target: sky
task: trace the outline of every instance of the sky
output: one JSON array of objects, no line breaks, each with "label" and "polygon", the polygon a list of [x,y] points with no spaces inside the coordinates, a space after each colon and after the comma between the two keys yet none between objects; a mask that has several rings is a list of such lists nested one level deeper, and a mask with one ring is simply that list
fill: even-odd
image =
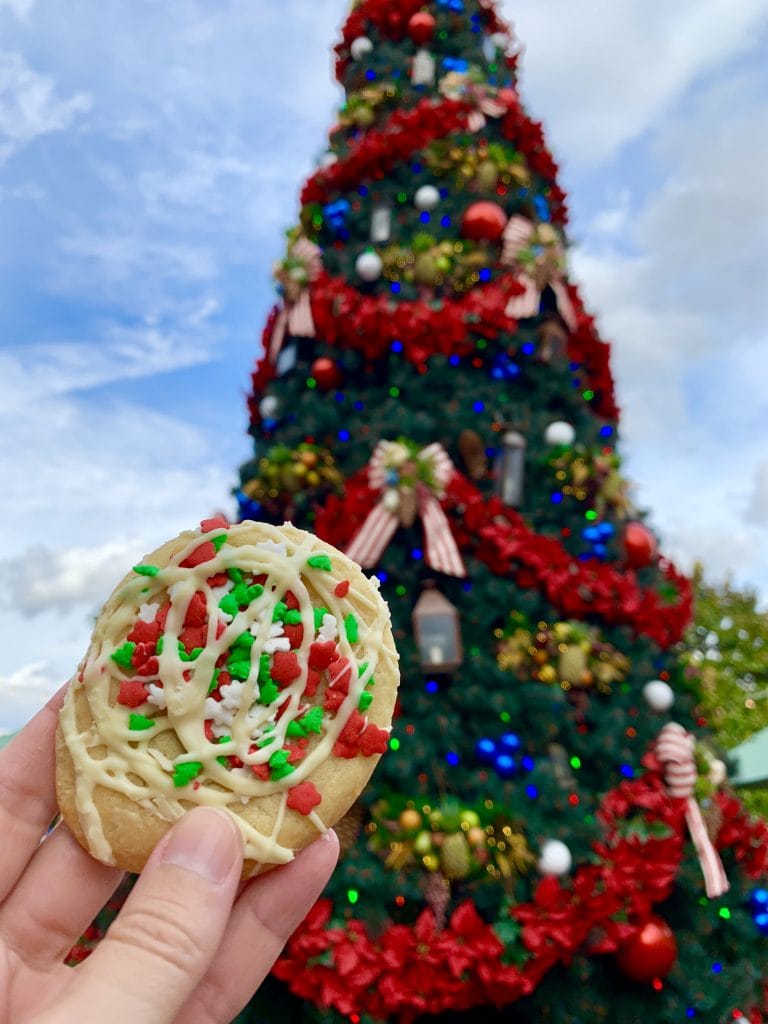
[{"label": "sky", "polygon": [[[130,0],[0,0],[0,733],[15,729],[71,674],[86,648],[95,613],[124,572],[154,546],[215,511],[231,511],[236,468],[249,454],[245,398],[265,316],[274,299],[269,271],[296,216],[298,190],[320,155],[341,94],[331,78],[330,50],[346,12],[345,0]],[[713,581],[729,577],[768,598],[768,295],[764,262],[768,246],[768,66],[768,0],[679,0],[675,5],[625,0],[505,0],[500,5],[524,46],[521,89],[528,111],[543,121],[571,200],[571,267],[604,337],[611,340],[622,419],[624,468],[667,553],[686,569],[699,558]]]}]

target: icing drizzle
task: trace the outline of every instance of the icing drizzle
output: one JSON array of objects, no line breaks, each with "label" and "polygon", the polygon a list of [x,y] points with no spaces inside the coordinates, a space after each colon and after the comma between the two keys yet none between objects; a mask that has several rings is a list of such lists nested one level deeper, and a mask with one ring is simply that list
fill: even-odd
[{"label": "icing drizzle", "polygon": [[[389,610],[375,592],[335,575],[333,561],[310,534],[289,534],[261,523],[257,529],[269,539],[254,543],[232,543],[250,524],[232,527],[224,519],[206,520],[165,566],[141,565],[108,603],[80,671],[70,687],[61,716],[62,731],[75,768],[75,808],[93,854],[106,863],[116,862],[93,798],[98,786],[122,793],[167,822],[176,821],[190,805],[201,804],[230,808],[244,834],[246,858],[275,865],[292,860],[294,852],[277,841],[287,810],[303,814],[321,832],[326,828],[316,809],[323,799],[309,777],[329,757],[371,756],[385,751],[390,733],[369,721],[365,713],[375,698],[375,672],[383,657],[396,658],[395,650],[382,644]],[[252,799],[280,794],[272,830],[265,836],[237,812]],[[85,731],[77,728],[75,695],[83,692],[94,723]]]}]

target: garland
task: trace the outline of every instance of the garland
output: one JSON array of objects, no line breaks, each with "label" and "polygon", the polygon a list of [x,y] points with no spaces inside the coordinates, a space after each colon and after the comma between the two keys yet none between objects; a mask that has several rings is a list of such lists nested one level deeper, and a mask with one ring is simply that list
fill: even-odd
[{"label": "garland", "polygon": [[[668,797],[661,768],[653,753],[642,759],[647,771],[640,779],[624,782],[604,798],[598,815],[606,830],[605,839],[593,847],[600,862],[580,867],[570,882],[551,877],[540,880],[530,902],[509,907],[509,917],[492,927],[481,918],[470,900],[456,908],[445,927],[438,930],[432,910],[424,910],[413,925],[390,925],[381,935],[371,936],[362,920],[332,922],[332,901],[320,899],[288,944],[274,971],[300,997],[345,1013],[409,1021],[422,1012],[458,1011],[489,1003],[499,1007],[530,994],[556,963],[568,964],[577,951],[589,955],[614,953],[649,919],[654,905],[669,897],[683,856],[685,843],[685,800]],[[752,823],[763,845],[759,855],[737,830],[746,816],[738,800],[722,793],[717,799],[725,819],[717,838],[718,849],[731,849],[753,879],[768,871],[768,827],[762,822]],[[638,822],[645,825],[647,836],[642,837]],[[763,1021],[758,1011],[752,1020]]]},{"label": "garland", "polygon": [[[400,41],[405,34],[410,17],[424,8],[424,0],[398,0],[400,8],[394,9],[393,0],[363,0],[350,15],[342,30],[342,41],[334,48],[337,55],[336,68],[336,78],[341,84],[350,60],[349,47],[356,38],[367,35],[371,27],[393,41]],[[511,35],[510,27],[497,13],[491,0],[485,0],[481,3],[485,16],[485,30],[492,34],[498,32]],[[505,62],[510,71],[515,71],[517,66],[517,55],[506,56]]]},{"label": "garland", "polygon": [[[692,595],[689,581],[664,559],[658,564],[665,581],[678,593],[676,603],[667,603],[655,589],[640,587],[632,570],[619,570],[608,564],[581,561],[568,553],[558,540],[536,534],[517,512],[505,506],[495,497],[486,500],[477,488],[457,472],[450,481],[442,506],[451,518],[454,536],[460,550],[481,560],[497,575],[513,577],[519,587],[538,588],[564,618],[591,619],[599,615],[606,623],[629,626],[665,648],[679,641],[692,615]],[[363,469],[348,480],[344,497],[331,496],[318,513],[314,529],[320,537],[343,549],[366,519],[379,497],[368,486],[367,471]]]},{"label": "garland", "polygon": [[262,355],[258,361],[251,376],[252,390],[247,400],[250,426],[251,430],[262,423],[262,416],[259,408],[259,404],[269,384],[275,375],[275,367],[268,357],[271,339],[281,312],[281,306],[274,305],[267,318],[261,339],[262,349]]}]

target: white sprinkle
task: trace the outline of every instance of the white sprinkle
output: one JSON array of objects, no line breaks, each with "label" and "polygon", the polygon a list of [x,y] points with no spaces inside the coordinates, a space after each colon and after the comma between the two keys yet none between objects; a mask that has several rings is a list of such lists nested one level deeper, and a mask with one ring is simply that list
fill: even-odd
[{"label": "white sprinkle", "polygon": [[283,557],[287,556],[287,546],[286,542],[281,542],[265,541],[254,545],[258,548],[273,552]]},{"label": "white sprinkle", "polygon": [[219,688],[223,698],[221,702],[227,709],[238,710],[242,701],[242,694],[244,686],[244,682],[237,680],[233,680],[232,682]]},{"label": "white sprinkle", "polygon": [[204,717],[207,720],[211,719],[214,724],[212,728],[215,735],[225,735],[227,730],[225,727],[221,732],[216,732],[216,728],[231,726],[234,716],[233,710],[225,706],[224,700],[220,702],[210,697],[206,699]]},{"label": "white sprinkle", "polygon": [[139,612],[139,619],[144,622],[153,622],[161,606],[157,603],[146,603],[141,605]]},{"label": "white sprinkle", "polygon": [[277,622],[270,625],[269,636],[270,639],[283,636],[284,634],[283,624],[281,622]]},{"label": "white sprinkle", "polygon": [[274,653],[277,651],[290,651],[291,648],[290,641],[287,637],[280,637],[267,640],[264,645],[264,652],[270,654]]},{"label": "white sprinkle", "polygon": [[229,726],[225,724],[221,725],[218,725],[214,723],[211,727],[211,732],[216,738],[220,738],[229,734],[230,730],[231,723],[229,723]]},{"label": "white sprinkle", "polygon": [[150,694],[147,701],[162,710],[166,708],[166,699],[163,687],[154,683],[148,683],[147,688]]},{"label": "white sprinkle", "polygon": [[334,640],[338,633],[338,625],[336,617],[328,613],[323,616],[322,624],[318,632],[318,639],[324,642],[329,642]]}]

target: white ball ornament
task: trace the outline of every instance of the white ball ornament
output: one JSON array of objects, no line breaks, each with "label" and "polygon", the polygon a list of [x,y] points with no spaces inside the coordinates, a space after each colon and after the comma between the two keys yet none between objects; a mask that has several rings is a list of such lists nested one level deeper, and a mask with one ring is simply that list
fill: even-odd
[{"label": "white ball ornament", "polygon": [[554,421],[547,426],[544,435],[545,442],[550,445],[567,446],[571,445],[575,439],[576,433],[574,427],[569,423],[565,421]]},{"label": "white ball ornament", "polygon": [[653,711],[660,712],[664,712],[670,709],[674,703],[675,697],[672,687],[667,683],[661,680],[652,680],[644,685],[642,690],[643,696],[646,702]]},{"label": "white ball ornament", "polygon": [[546,840],[541,849],[541,854],[537,866],[540,873],[546,876],[563,876],[572,868],[572,855],[566,844],[559,840]]},{"label": "white ball ornament", "polygon": [[350,48],[350,52],[352,57],[355,61],[359,61],[373,50],[373,42],[367,37],[361,36],[352,41]]},{"label": "white ball ornament", "polygon": [[492,34],[490,38],[492,44],[499,50],[506,50],[509,40],[507,33],[498,32]]},{"label": "white ball ornament", "polygon": [[319,160],[319,166],[322,168],[327,168],[332,166],[338,162],[338,156],[332,152],[327,152],[322,155]]},{"label": "white ball ornament", "polygon": [[423,211],[430,211],[436,208],[440,201],[440,191],[433,185],[428,184],[420,187],[416,192],[414,198],[414,203],[417,209]]},{"label": "white ball ornament", "polygon": [[279,402],[276,396],[272,395],[267,395],[259,402],[259,413],[263,419],[274,419],[279,409]]},{"label": "white ball ornament", "polygon": [[381,275],[383,267],[383,263],[381,257],[375,252],[364,252],[359,255],[355,264],[355,268],[358,275],[363,281],[372,282],[378,279]]}]

